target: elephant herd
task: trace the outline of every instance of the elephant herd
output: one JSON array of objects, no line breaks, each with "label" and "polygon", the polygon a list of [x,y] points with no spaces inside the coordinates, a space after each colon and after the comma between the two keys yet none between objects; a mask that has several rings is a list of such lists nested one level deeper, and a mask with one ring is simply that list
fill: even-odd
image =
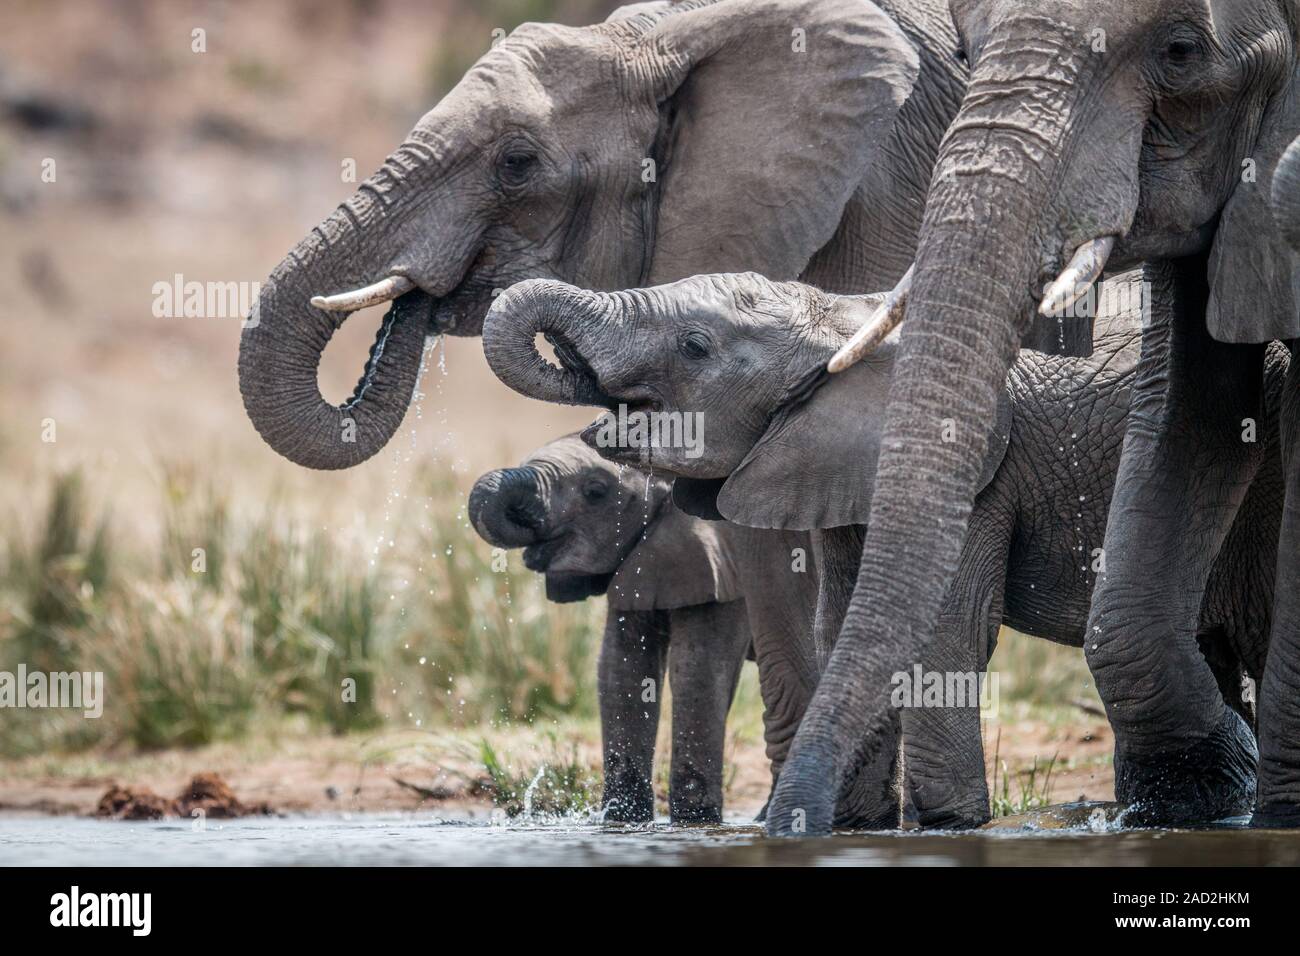
[{"label": "elephant herd", "polygon": [[[977,699],[895,699],[900,674],[979,675],[1003,626],[1083,649],[1115,735],[1115,793],[1135,825],[1182,825],[1249,813],[1259,827],[1300,826],[1300,370],[1300,89],[1300,1],[1286,0],[665,0],[627,5],[592,27],[526,24],[492,47],[349,199],[299,243],[269,277],[241,343],[238,376],[248,417],[274,450],[306,468],[348,468],[377,453],[397,430],[413,395],[427,336],[480,334],[491,369],[512,389],[539,400],[606,409],[593,424],[477,481],[468,501],[473,526],[493,546],[518,549],[556,602],[606,594],[609,609],[598,669],[607,820],[649,821],[659,684],[672,687],[671,817],[683,823],[721,819],[724,722],[743,660],[757,662],[774,787],[763,815],[772,835],[820,835],[836,827],[895,827],[904,811],[922,827],[977,827],[990,817]],[[392,301],[353,396],[337,407],[322,398],[315,376],[325,343],[353,310]]]}]

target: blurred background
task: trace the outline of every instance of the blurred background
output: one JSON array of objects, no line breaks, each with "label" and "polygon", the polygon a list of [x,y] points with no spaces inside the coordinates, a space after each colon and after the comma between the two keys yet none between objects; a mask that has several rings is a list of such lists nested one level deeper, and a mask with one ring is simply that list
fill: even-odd
[{"label": "blurred background", "polygon": [[[101,720],[58,711],[0,711],[0,783],[10,782],[9,805],[79,806],[70,794],[123,774],[151,780],[193,765],[219,764],[270,799],[312,806],[321,780],[309,768],[412,761],[412,770],[458,794],[486,788],[507,804],[515,779],[545,762],[553,791],[587,799],[599,758],[593,673],[602,602],[553,607],[514,555],[505,575],[490,572],[490,551],[465,524],[464,497],[473,479],[588,421],[592,413],[537,404],[507,391],[487,370],[477,338],[433,342],[417,401],[399,435],[380,456],[346,473],[306,472],[271,453],[246,421],[236,382],[239,318],[156,318],[155,283],[262,281],[289,248],[356,187],[340,174],[349,159],[362,180],[491,44],[493,32],[529,20],[594,23],[619,4],[597,0],[207,0],[7,0],[0,9],[0,446],[0,669],[103,670],[108,694]],[[760,802],[765,790],[758,701],[751,665],[740,692],[729,747],[731,797]],[[350,393],[383,310],[356,315],[325,351],[321,390],[336,402]],[[1090,686],[1079,656],[1037,643],[1023,651],[1025,671],[1061,682],[1052,699],[1074,699]],[[346,789],[361,801],[411,800],[382,781]],[[342,704],[338,688],[347,675],[359,681],[358,702]],[[1040,800],[1041,777],[1018,790]]]}]

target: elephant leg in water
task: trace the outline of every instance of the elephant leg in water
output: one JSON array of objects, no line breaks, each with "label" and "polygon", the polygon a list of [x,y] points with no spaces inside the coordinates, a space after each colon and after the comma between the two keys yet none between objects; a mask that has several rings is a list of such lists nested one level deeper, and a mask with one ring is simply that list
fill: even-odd
[{"label": "elephant leg in water", "polygon": [[681,608],[670,612],[669,686],[672,698],[672,738],[669,792],[671,819],[679,823],[720,823],[720,809],[723,805],[723,765],[726,721],[749,643],[745,602],[734,601]]},{"label": "elephant leg in water", "polygon": [[[1135,804],[1128,820],[1156,824],[1184,819],[1210,819],[1251,811],[1257,750],[1251,731],[1238,714],[1224,706],[1220,690],[1198,647],[1196,637],[1201,604],[1212,565],[1260,462],[1256,444],[1248,439],[1250,422],[1260,422],[1264,345],[1229,345],[1213,341],[1200,323],[1198,305],[1205,300],[1204,263],[1191,267],[1171,265],[1154,269],[1152,322],[1144,329],[1141,359],[1132,395],[1125,441],[1104,543],[1106,569],[1097,582],[1084,650],[1116,732],[1116,799]],[[1204,737],[1187,713],[1210,714],[1211,733]],[[1132,646],[1150,647],[1151,653],[1134,657]]]},{"label": "elephant leg in water", "polygon": [[750,642],[744,600],[700,604],[672,610],[640,611],[611,608],[607,617],[598,666],[598,693],[603,745],[605,820],[616,822],[646,823],[654,817],[653,767],[666,662],[672,699],[672,739],[669,778],[669,812],[674,823],[720,823],[723,804],[723,760],[726,720]]},{"label": "elephant leg in water", "polygon": [[[1300,826],[1300,363],[1296,362],[1300,338],[1289,340],[1292,358],[1281,399],[1282,466],[1287,485],[1278,554],[1272,636],[1260,688],[1258,712],[1261,731],[1261,759],[1256,808],[1252,823],[1257,826]],[[1300,252],[1300,136],[1292,139],[1278,163],[1270,186],[1272,217],[1291,253],[1292,263]]]},{"label": "elephant leg in water", "polygon": [[[845,525],[818,532],[819,550],[819,587],[814,638],[819,669],[825,666],[835,642],[852,594],[863,542],[863,528],[859,525]],[[895,828],[900,822],[901,802],[896,788],[898,747],[902,731],[901,720],[894,723],[894,736],[871,760],[861,762],[840,793],[835,810],[835,825],[871,829]]]},{"label": "elephant leg in water", "polygon": [[1279,548],[1272,633],[1259,695],[1260,765],[1258,801],[1252,825],[1300,827],[1300,740],[1294,730],[1300,727],[1300,360],[1300,342],[1291,343],[1292,356],[1282,402],[1282,447],[1286,494]]},{"label": "elephant leg in water", "polygon": [[[598,662],[598,694],[603,746],[605,819],[616,822],[645,822],[654,818],[653,762],[659,718],[659,698],[669,646],[669,619],[666,611],[628,611],[608,614]],[[645,694],[647,680],[654,693]]]},{"label": "elephant leg in water", "polygon": [[[989,802],[980,729],[979,682],[1001,623],[1007,561],[1014,516],[1008,510],[988,510],[973,515],[971,532],[954,585],[941,615],[936,638],[920,660],[921,674],[939,674],[964,680],[974,694],[961,707],[945,696],[941,706],[927,706],[912,695],[922,695],[922,688],[914,686],[914,672],[905,673],[910,691],[902,701],[893,701],[900,715],[904,777],[917,822],[924,827],[967,828],[980,825],[989,819]],[[856,580],[863,537],[862,525],[834,528],[823,533],[824,570],[818,612],[818,634],[830,638],[825,651],[828,656]],[[896,743],[874,761],[860,766],[837,808],[837,826],[848,810],[860,818],[898,816],[899,796],[881,791],[880,782],[894,780]]]},{"label": "elephant leg in water", "polygon": [[[1015,515],[1009,509],[977,509],[972,516],[970,529],[955,581],[941,611],[934,641],[922,652],[920,664],[923,675],[941,675],[945,682],[941,706],[929,706],[914,699],[902,710],[905,768],[909,790],[920,826],[959,829],[982,825],[991,817],[981,731],[980,685],[1003,618],[1003,601]],[[913,685],[912,695],[922,693]]]}]

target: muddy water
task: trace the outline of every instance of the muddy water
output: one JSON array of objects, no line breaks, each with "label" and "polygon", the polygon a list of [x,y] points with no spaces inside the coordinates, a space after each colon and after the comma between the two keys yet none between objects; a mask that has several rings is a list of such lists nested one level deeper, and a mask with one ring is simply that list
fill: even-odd
[{"label": "muddy water", "polygon": [[0,818],[0,865],[432,865],[518,865],[555,866],[634,865],[1198,865],[1300,865],[1300,832],[1252,831],[1231,825],[1200,831],[1141,831],[1095,832],[1087,827],[1050,829],[1010,827],[958,834],[904,833],[843,834],[819,840],[772,841],[751,825],[677,829],[664,825],[640,829],[573,823],[506,824],[395,814],[211,820],[203,830],[187,821],[132,823],[69,818]]}]

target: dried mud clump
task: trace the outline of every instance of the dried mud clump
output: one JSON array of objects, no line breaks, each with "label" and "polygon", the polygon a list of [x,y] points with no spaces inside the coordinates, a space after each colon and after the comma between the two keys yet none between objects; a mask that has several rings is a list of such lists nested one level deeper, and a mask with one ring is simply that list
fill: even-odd
[{"label": "dried mud clump", "polygon": [[135,790],[114,785],[101,797],[94,816],[127,820],[150,820],[179,815],[176,802],[160,796],[147,790]]},{"label": "dried mud clump", "polygon": [[204,816],[216,819],[273,814],[273,810],[267,803],[245,804],[240,801],[227,783],[216,773],[201,773],[194,776],[176,798],[166,798],[143,788],[136,789],[114,785],[101,797],[95,812],[96,817],[126,820],[153,820],[171,817],[192,817],[197,809]]}]

